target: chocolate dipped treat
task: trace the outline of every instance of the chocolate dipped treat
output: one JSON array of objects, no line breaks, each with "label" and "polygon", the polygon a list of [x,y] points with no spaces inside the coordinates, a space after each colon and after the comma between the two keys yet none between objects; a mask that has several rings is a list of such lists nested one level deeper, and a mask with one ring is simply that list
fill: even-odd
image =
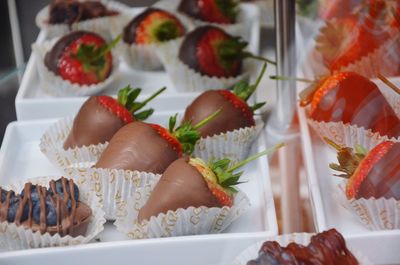
[{"label": "chocolate dipped treat", "polygon": [[239,37],[235,37],[227,33],[220,28],[213,26],[203,26],[197,28],[186,35],[185,38],[180,47],[178,56],[179,60],[190,68],[199,73],[211,77],[225,78],[234,77],[240,75],[242,70],[242,62],[244,58],[251,58],[267,62],[274,63],[269,60],[252,54],[243,50],[248,44]]},{"label": "chocolate dipped treat", "polygon": [[101,2],[97,1],[86,1],[64,0],[55,0],[50,4],[49,13],[49,24],[66,24],[70,25],[74,23],[90,19],[102,17],[107,16],[117,15],[119,13],[113,10],[108,10]]},{"label": "chocolate dipped treat", "polygon": [[184,157],[174,161],[165,171],[156,185],[146,203],[140,210],[138,216],[139,222],[150,219],[153,216],[170,211],[174,211],[180,208],[197,207],[205,206],[206,207],[231,207],[234,202],[234,197],[237,191],[233,186],[240,184],[239,179],[243,172],[234,173],[234,171],[251,161],[259,157],[275,150],[282,145],[277,146],[253,156],[235,165],[230,166],[231,161],[227,158],[216,161],[210,161],[208,164],[199,158],[194,158]]},{"label": "chocolate dipped treat", "polygon": [[185,28],[179,19],[175,16],[167,11],[151,7],[153,8],[148,8],[143,12],[131,20],[129,24],[125,26],[123,33],[123,39],[125,43],[132,44],[145,44],[158,43],[174,39],[184,35],[186,31]]},{"label": "chocolate dipped treat", "polygon": [[70,132],[63,145],[64,149],[86,146],[108,142],[116,132],[126,124],[139,120],[139,121],[147,119],[154,111],[153,109],[144,110],[139,112],[146,104],[166,89],[165,87],[161,89],[142,102],[137,102],[136,100],[142,90],[139,88],[132,89],[129,85],[119,91],[117,100],[107,95],[96,96],[92,96],[87,100],[83,104],[75,118]]},{"label": "chocolate dipped treat", "polygon": [[343,177],[348,179],[346,186],[346,194],[348,199],[375,198],[382,198],[400,200],[400,162],[399,158],[400,154],[400,143],[385,141],[376,146],[368,152],[359,145],[355,149],[347,147],[341,147],[327,139],[325,140],[338,151],[337,157],[339,164],[330,164],[331,168],[342,173],[335,176]]},{"label": "chocolate dipped treat", "polygon": [[69,235],[75,237],[81,235],[85,235],[87,228],[91,219],[92,211],[89,206],[79,200],[79,189],[73,181],[63,177],[55,181],[51,179],[48,190],[44,187],[30,183],[26,183],[24,188],[18,196],[14,191],[8,191],[0,188],[0,222],[8,221],[13,222],[18,226],[23,226],[28,229],[32,229],[34,232],[38,231],[42,234],[47,232],[52,235],[57,234],[61,236]]},{"label": "chocolate dipped treat", "polygon": [[198,129],[218,115],[220,111],[217,111],[205,119],[194,126],[187,123],[175,128],[176,120],[176,115],[170,118],[169,126],[168,130],[156,124],[149,124],[141,122],[136,122],[128,124],[121,128],[112,138],[109,144],[100,157],[95,166],[97,168],[121,169],[142,171],[156,173],[163,173],[170,164],[184,154],[192,154],[195,144],[200,137]]},{"label": "chocolate dipped treat", "polygon": [[112,70],[112,58],[111,49],[119,42],[120,36],[108,44],[106,42],[102,37],[95,33],[84,31],[76,31],[68,34],[58,40],[49,52],[45,54],[44,62],[47,68],[56,75],[75,84],[84,85],[89,85],[96,84],[105,80],[110,74]]},{"label": "chocolate dipped treat", "polygon": [[277,265],[275,264],[290,265],[305,264],[309,265],[313,264],[326,264],[355,265],[359,264],[357,260],[348,248],[347,249],[346,243],[342,235],[334,229],[331,229],[318,234],[311,237],[311,241],[307,247],[293,242],[284,247],[280,246],[278,242],[274,241],[268,241],[263,244],[259,252],[258,258],[247,263],[249,265]]},{"label": "chocolate dipped treat", "polygon": [[225,24],[230,24],[235,23],[238,11],[238,6],[239,2],[234,0],[181,0],[181,1],[178,7],[179,11],[193,18],[207,22]]},{"label": "chocolate dipped treat", "polygon": [[254,111],[262,107],[265,103],[257,103],[250,107],[246,102],[255,91],[266,69],[266,63],[264,65],[255,84],[250,85],[245,81],[240,81],[234,86],[233,91],[225,90],[212,90],[206,91],[201,94],[187,107],[183,118],[183,122],[190,122],[195,124],[209,115],[218,109],[222,108],[220,115],[210,122],[199,129],[199,131],[202,137],[212,136],[217,134],[224,133],[238,129],[248,127],[255,126]]}]

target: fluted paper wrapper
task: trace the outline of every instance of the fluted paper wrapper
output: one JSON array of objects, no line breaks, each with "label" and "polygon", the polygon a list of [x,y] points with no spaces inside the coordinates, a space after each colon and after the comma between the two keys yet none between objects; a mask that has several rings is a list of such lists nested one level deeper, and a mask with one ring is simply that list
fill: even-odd
[{"label": "fluted paper wrapper", "polygon": [[[92,211],[91,221],[84,236],[73,237],[68,235],[63,237],[58,234],[52,235],[48,233],[42,234],[39,231],[35,232],[22,226],[18,226],[14,223],[4,222],[0,223],[0,248],[11,250],[15,250],[35,248],[64,246],[77,245],[87,243],[96,237],[99,233],[103,231],[105,222],[104,213],[99,199],[90,189],[90,185],[85,180],[79,179],[74,180],[77,185],[78,185],[80,193],[80,201],[88,205]],[[18,193],[24,188],[25,183],[30,182],[34,184],[39,184],[48,187],[50,179],[57,179],[60,177],[38,177],[15,183],[4,188],[13,190]]]},{"label": "fluted paper wrapper", "polygon": [[[376,79],[371,80],[373,81],[378,85],[379,89],[386,99],[389,104],[392,108],[400,120],[400,95],[398,94],[380,80]],[[391,82],[400,89],[400,77],[397,77],[393,78],[387,77],[390,82]],[[399,62],[399,66],[400,68],[400,64]]]},{"label": "fluted paper wrapper", "polygon": [[63,147],[64,142],[68,136],[73,124],[73,117],[69,117],[60,120],[47,129],[41,138],[39,146],[41,151],[43,152],[52,163],[61,169],[65,169],[73,167],[90,167],[95,164],[106,147],[108,146],[108,142],[87,146],[77,147],[66,150]]},{"label": "fluted paper wrapper", "polygon": [[384,141],[390,140],[396,142],[400,142],[400,137],[396,138],[389,138],[386,136],[382,136],[378,133],[375,133],[362,127],[354,126],[356,125],[345,124],[342,122],[319,122],[309,118],[307,120],[309,124],[314,130],[322,139],[327,138],[331,140],[337,144],[341,146],[350,147],[355,147],[356,145],[360,145],[364,147],[368,150],[372,149],[376,145]]},{"label": "fluted paper wrapper", "polygon": [[366,77],[371,78],[377,77],[379,73],[387,77],[399,75],[400,55],[400,39],[398,36],[400,35],[400,31],[396,31],[398,32],[391,34],[394,36],[388,40],[377,49],[353,63],[347,66],[340,69],[340,71],[347,71],[356,72]]},{"label": "fluted paper wrapper", "polygon": [[211,77],[203,75],[190,68],[178,58],[179,49],[183,39],[182,37],[174,42],[168,43],[158,47],[157,52],[164,66],[164,67],[176,89],[180,92],[189,92],[204,91],[214,89],[224,89],[229,88],[241,80],[247,79],[249,76],[249,71],[255,67],[249,60],[244,60],[242,66],[243,74],[236,76],[237,77],[225,78]]},{"label": "fluted paper wrapper", "polygon": [[75,97],[82,96],[88,96],[96,94],[110,87],[111,83],[115,80],[118,64],[117,56],[113,55],[113,63],[110,75],[103,81],[96,84],[88,85],[80,85],[75,83],[71,83],[69,80],[65,80],[58,76],[48,69],[44,63],[44,59],[47,52],[50,51],[53,46],[57,40],[54,39],[50,41],[46,41],[42,43],[36,43],[32,45],[32,49],[35,56],[37,56],[37,66],[40,83],[41,88],[47,93],[53,96],[57,96],[61,97],[66,96],[71,96]]},{"label": "fluted paper wrapper", "polygon": [[400,229],[400,200],[382,198],[356,199],[348,199],[345,194],[346,186],[347,181],[344,181],[339,184],[339,188],[336,191],[336,196],[339,200],[342,205],[353,213],[358,219],[362,224],[370,230],[387,230]]},{"label": "fluted paper wrapper", "polygon": [[[290,243],[294,242],[298,244],[301,244],[305,246],[310,243],[311,237],[315,234],[305,233],[296,233],[292,234],[287,234],[276,236],[268,237],[263,241],[261,241],[250,246],[238,255],[232,263],[232,265],[247,265],[248,262],[257,258],[259,253],[260,249],[264,242],[269,241],[274,241],[278,242],[282,246],[286,246]],[[372,265],[372,263],[360,252],[350,247],[348,248],[352,253],[358,261],[360,265]]]},{"label": "fluted paper wrapper", "polygon": [[209,161],[211,159],[218,159],[229,158],[232,164],[237,163],[247,158],[253,143],[257,138],[262,129],[264,124],[261,120],[257,120],[255,126],[243,128],[209,137],[199,139],[195,146],[194,157],[199,157],[205,161]]},{"label": "fluted paper wrapper", "polygon": [[79,179],[86,179],[92,186],[91,188],[100,199],[105,213],[105,218],[108,220],[115,220],[119,215],[124,214],[124,210],[129,199],[128,199],[137,189],[142,188],[152,183],[157,183],[161,175],[151,173],[135,171],[111,169],[89,168],[72,168],[64,170],[69,177],[75,177],[79,176]]},{"label": "fluted paper wrapper", "polygon": [[137,189],[133,196],[129,198],[127,204],[119,210],[115,224],[118,230],[133,239],[155,238],[205,234],[219,233],[226,229],[230,224],[249,208],[250,204],[249,200],[243,192],[239,191],[235,196],[234,203],[232,207],[213,208],[203,207],[196,208],[192,207],[185,209],[181,208],[175,211],[168,211],[166,214],[162,213],[157,216],[139,223],[137,218],[140,208],[144,206],[157,182],[153,182],[142,188]]},{"label": "fluted paper wrapper", "polygon": [[102,36],[108,40],[110,40],[113,32],[121,32],[121,26],[130,16],[128,12],[130,8],[124,4],[114,1],[108,1],[104,3],[109,10],[113,10],[119,12],[119,14],[112,16],[108,16],[90,19],[79,22],[74,23],[70,25],[66,24],[48,24],[49,14],[49,5],[40,10],[36,17],[36,25],[42,30],[46,33],[46,37],[49,38],[59,37],[64,35],[72,31],[80,30],[84,30],[94,32]]}]

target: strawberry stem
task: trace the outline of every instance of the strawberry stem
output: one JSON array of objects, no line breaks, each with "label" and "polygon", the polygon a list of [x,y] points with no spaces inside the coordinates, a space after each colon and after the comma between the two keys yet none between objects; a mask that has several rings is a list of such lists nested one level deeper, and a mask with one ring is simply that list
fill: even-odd
[{"label": "strawberry stem", "polygon": [[313,83],[315,81],[313,80],[312,80],[304,78],[293,77],[277,76],[270,76],[270,79],[276,80],[289,81],[297,81],[309,83]]},{"label": "strawberry stem", "polygon": [[222,110],[222,108],[219,108],[218,110],[213,113],[209,116],[204,119],[195,125],[193,126],[193,130],[197,130],[212,120],[220,114]]},{"label": "strawberry stem", "polygon": [[244,81],[239,81],[238,84],[237,82],[233,88],[233,93],[237,96],[245,101],[247,101],[257,88],[265,72],[267,66],[266,62],[263,66],[261,71],[257,78],[257,79],[254,85],[249,85],[248,82]]},{"label": "strawberry stem", "polygon": [[225,171],[229,172],[232,172],[237,169],[258,158],[262,156],[270,154],[274,152],[280,148],[284,146],[284,143],[280,143],[276,145],[263,151],[259,153],[249,157],[246,159],[234,165]]},{"label": "strawberry stem", "polygon": [[400,94],[400,88],[399,88],[390,81],[387,78],[380,74],[378,74],[378,78],[394,91],[398,94]]},{"label": "strawberry stem", "polygon": [[258,56],[246,51],[242,51],[242,55],[241,53],[242,58],[250,58],[262,61],[269,63],[273,65],[276,65],[276,62],[269,59],[265,58],[261,56]]}]

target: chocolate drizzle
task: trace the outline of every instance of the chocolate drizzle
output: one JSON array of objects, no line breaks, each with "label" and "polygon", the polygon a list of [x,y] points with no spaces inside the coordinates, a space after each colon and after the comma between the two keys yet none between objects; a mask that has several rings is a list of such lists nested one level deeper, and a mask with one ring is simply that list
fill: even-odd
[{"label": "chocolate drizzle", "polygon": [[309,245],[305,246],[295,243],[291,243],[286,247],[282,247],[275,241],[268,241],[263,244],[260,250],[258,258],[256,260],[252,260],[247,263],[249,265],[273,265],[277,264],[286,265],[309,264],[318,265],[328,264],[337,265],[354,265],[359,264],[357,260],[349,250],[348,250],[344,239],[340,233],[334,229],[331,229],[320,233],[312,237]]},{"label": "chocolate drizzle", "polygon": [[[8,221],[9,222],[14,222],[17,226],[21,225],[34,231],[40,231],[41,234],[48,232],[52,235],[57,233],[64,237],[66,235],[77,236],[85,234],[92,213],[90,207],[79,201],[79,190],[73,181],[63,177],[56,181],[51,180],[49,190],[44,187],[30,183],[26,183],[20,195],[15,195],[14,191],[7,191],[0,188],[0,222]],[[18,207],[15,211],[13,207],[18,203]],[[3,200],[5,192],[7,194],[5,200]]]}]

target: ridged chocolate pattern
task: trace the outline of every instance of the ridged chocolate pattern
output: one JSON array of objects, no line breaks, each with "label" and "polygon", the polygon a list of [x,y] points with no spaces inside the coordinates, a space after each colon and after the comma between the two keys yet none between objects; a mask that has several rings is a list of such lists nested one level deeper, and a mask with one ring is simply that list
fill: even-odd
[{"label": "ridged chocolate pattern", "polygon": [[356,265],[358,262],[351,252],[347,249],[345,241],[341,234],[334,229],[330,229],[330,230],[320,233],[312,237],[309,245],[307,246],[300,245],[296,243],[291,243],[286,247],[282,247],[275,241],[268,241],[263,244],[259,252],[259,256],[256,260],[252,260],[247,263],[249,265],[301,265]]},{"label": "ridged chocolate pattern", "polygon": [[204,92],[200,95],[187,107],[182,122],[191,121],[193,125],[199,122],[219,109],[222,108],[221,113],[216,118],[205,125],[198,130],[202,137],[212,136],[218,134],[246,127],[253,126],[249,120],[245,118],[242,111],[234,107],[232,103],[228,100],[216,90],[211,90]]},{"label": "ridged chocolate pattern", "polygon": [[356,195],[356,199],[364,198],[367,199],[372,197],[377,198],[381,198],[383,197],[387,199],[393,198],[396,200],[400,200],[400,143],[395,143],[390,149],[373,167],[364,180],[361,184],[358,191]]},{"label": "ridged chocolate pattern", "polygon": [[115,133],[125,124],[121,119],[100,104],[97,96],[92,96],[83,104],[78,113],[74,119],[73,125],[63,146],[65,149],[84,146],[95,145],[100,143],[104,143],[110,140]]},{"label": "ridged chocolate pattern", "polygon": [[[57,192],[56,181],[50,180],[49,191],[44,187],[30,183],[26,183],[23,190],[20,195],[15,195],[14,191],[6,191],[0,187],[0,222],[8,221],[9,222],[14,222],[17,226],[21,225],[34,231],[40,231],[41,234],[48,232],[52,234],[58,233],[62,236],[69,235],[74,236],[83,235],[86,231],[92,211],[87,205],[79,201],[79,190],[75,190],[75,186],[73,180],[68,180],[63,177],[57,181],[61,181],[63,194]],[[47,216],[50,210],[45,204],[50,203],[55,210],[56,225],[48,225]],[[35,222],[33,215],[36,204],[39,204],[39,222]],[[18,208],[15,212],[14,218],[10,218],[10,208],[18,202]],[[33,199],[33,189],[36,189],[36,193],[37,199]],[[26,207],[28,207],[28,213],[26,216]],[[5,191],[6,193],[5,200],[3,200]],[[68,209],[70,205],[70,211]]]}]

